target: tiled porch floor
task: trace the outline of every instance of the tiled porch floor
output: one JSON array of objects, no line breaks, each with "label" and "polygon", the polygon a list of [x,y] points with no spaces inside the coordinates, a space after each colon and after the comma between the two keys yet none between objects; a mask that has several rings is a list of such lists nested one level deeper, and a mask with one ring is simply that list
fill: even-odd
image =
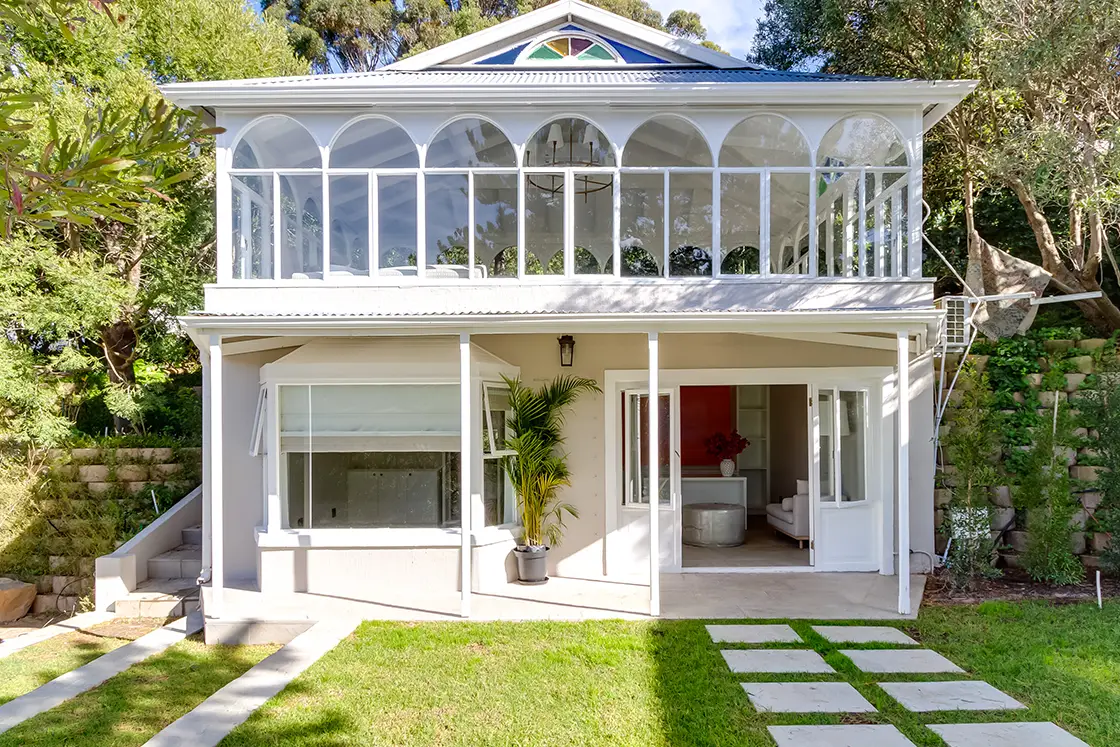
[{"label": "tiled porch floor", "polygon": [[[897,578],[873,573],[719,574],[684,574],[662,574],[662,617],[679,619],[776,618],[846,619],[897,619]],[[554,578],[542,586],[507,585],[500,592],[472,595],[472,620],[573,620],[615,618],[636,619],[648,617],[649,586],[600,580]],[[354,615],[365,619],[416,620],[459,619],[459,594],[427,595],[405,591],[389,596],[364,599],[301,593],[266,595],[249,588],[226,588],[223,619],[285,621],[316,620],[338,615]],[[912,616],[916,616],[926,577],[913,575],[911,583]],[[203,588],[206,610],[212,611],[210,587]]]}]

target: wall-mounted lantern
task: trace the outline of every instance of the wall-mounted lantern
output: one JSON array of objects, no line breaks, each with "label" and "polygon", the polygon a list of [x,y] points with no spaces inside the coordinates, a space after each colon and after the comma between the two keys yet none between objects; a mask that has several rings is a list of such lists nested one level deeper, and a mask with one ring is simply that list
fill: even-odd
[{"label": "wall-mounted lantern", "polygon": [[572,367],[574,356],[574,349],[575,343],[574,338],[570,335],[564,335],[558,338],[558,342],[560,351],[560,365],[563,367]]}]

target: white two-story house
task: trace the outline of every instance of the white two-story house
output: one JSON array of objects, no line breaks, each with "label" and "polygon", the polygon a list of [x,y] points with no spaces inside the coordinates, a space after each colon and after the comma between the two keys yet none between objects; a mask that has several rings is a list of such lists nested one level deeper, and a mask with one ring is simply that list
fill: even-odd
[{"label": "white two-story house", "polygon": [[[972,82],[881,79],[767,70],[573,0],[564,0],[371,73],[165,85],[170,101],[209,112],[224,131],[217,138],[217,282],[205,288],[205,308],[182,319],[202,353],[205,373],[204,608],[210,620],[247,615],[246,604],[342,599],[471,615],[472,599],[512,588],[517,503],[502,467],[507,375],[535,386],[566,373],[593,378],[604,392],[582,397],[566,420],[572,479],[563,496],[580,511],[550,555],[549,575],[640,589],[645,614],[661,614],[660,584],[666,574],[859,571],[898,576],[898,613],[910,612],[910,573],[929,570],[934,544],[933,370],[930,350],[940,322],[931,279],[922,277],[922,135],[971,90]],[[736,430],[752,442],[727,471],[705,447],[710,436]],[[731,516],[732,542],[713,541]]]}]

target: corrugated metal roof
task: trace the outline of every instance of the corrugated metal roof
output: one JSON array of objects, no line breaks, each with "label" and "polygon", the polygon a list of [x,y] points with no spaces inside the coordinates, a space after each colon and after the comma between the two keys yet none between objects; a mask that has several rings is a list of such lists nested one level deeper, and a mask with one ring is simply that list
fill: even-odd
[{"label": "corrugated metal roof", "polygon": [[352,86],[356,83],[365,83],[372,87],[452,86],[538,86],[561,85],[571,86],[622,85],[674,85],[767,83],[893,81],[900,80],[891,78],[790,71],[746,69],[670,68],[661,69],[653,68],[632,69],[622,67],[615,69],[509,69],[437,68],[420,71],[390,70],[310,76],[226,81],[232,87],[256,87],[306,85],[320,88],[335,85]]}]

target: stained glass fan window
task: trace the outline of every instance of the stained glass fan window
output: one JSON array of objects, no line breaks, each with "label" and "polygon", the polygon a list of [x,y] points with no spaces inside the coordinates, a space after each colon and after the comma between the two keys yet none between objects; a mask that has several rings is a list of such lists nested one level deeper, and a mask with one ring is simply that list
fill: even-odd
[{"label": "stained glass fan window", "polygon": [[565,36],[552,39],[541,44],[528,55],[528,59],[536,61],[568,61],[572,60],[585,61],[614,61],[615,57],[609,49],[601,43],[590,39],[572,36]]}]

